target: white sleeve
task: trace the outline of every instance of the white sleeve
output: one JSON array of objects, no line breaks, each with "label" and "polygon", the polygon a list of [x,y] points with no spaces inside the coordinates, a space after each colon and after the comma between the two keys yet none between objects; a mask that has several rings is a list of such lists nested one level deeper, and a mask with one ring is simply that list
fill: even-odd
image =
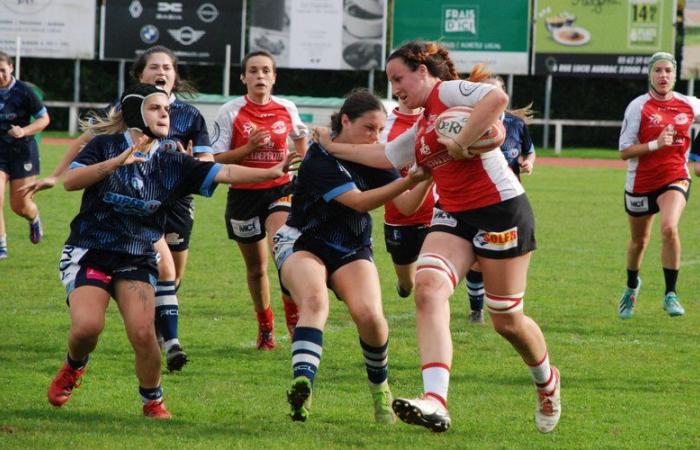
[{"label": "white sleeve", "polygon": [[700,98],[696,97],[692,96],[694,97],[689,97],[690,101],[692,107],[694,112],[695,118],[694,118],[696,123],[700,123]]},{"label": "white sleeve", "polygon": [[289,137],[293,140],[301,139],[309,134],[309,130],[306,124],[303,123],[301,119],[297,108],[295,104],[291,102],[284,102],[283,104],[285,108],[289,114],[291,121],[293,129],[289,132]]},{"label": "white sleeve", "polygon": [[442,82],[439,87],[439,97],[441,102],[448,107],[461,106],[466,106],[473,107],[487,94],[498,87],[485,83],[477,83],[464,80],[451,80]]},{"label": "white sleeve", "polygon": [[642,96],[631,102],[626,109],[622,126],[619,139],[619,151],[623,151],[631,146],[639,143],[639,131],[641,120],[641,112],[644,101],[644,97]]},{"label": "white sleeve", "polygon": [[229,103],[225,103],[220,109],[214,124],[214,132],[212,136],[212,144],[211,146],[214,154],[218,154],[230,150],[230,146],[232,141],[233,131],[233,124],[237,115],[238,109],[231,108]]},{"label": "white sleeve", "polygon": [[413,126],[402,133],[391,141],[386,144],[385,149],[385,153],[388,159],[396,169],[400,169],[408,167],[412,165],[416,162],[415,157],[415,145],[417,122]]}]

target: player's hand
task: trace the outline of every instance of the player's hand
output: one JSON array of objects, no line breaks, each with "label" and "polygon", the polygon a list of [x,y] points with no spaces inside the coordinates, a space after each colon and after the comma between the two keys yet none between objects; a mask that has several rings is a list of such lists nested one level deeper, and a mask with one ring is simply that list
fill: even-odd
[{"label": "player's hand", "polygon": [[189,139],[187,148],[185,148],[181,142],[177,140],[177,145],[178,151],[189,156],[193,156],[193,143],[191,139],[190,141]]},{"label": "player's hand", "polygon": [[117,158],[119,165],[122,166],[145,162],[149,151],[150,143],[147,136],[141,136],[133,145],[120,154]]},{"label": "player's hand", "polygon": [[414,164],[409,170],[407,176],[410,180],[416,184],[429,179],[433,176],[432,175],[429,169],[425,167]]},{"label": "player's hand", "polygon": [[32,182],[19,188],[18,191],[21,195],[31,198],[39,191],[49,189],[54,187],[57,181],[57,177],[49,176]]},{"label": "player's hand", "polygon": [[322,146],[327,149],[332,142],[331,135],[331,130],[327,127],[315,127],[312,132],[312,139],[317,142]]},{"label": "player's hand", "polygon": [[11,125],[9,131],[8,129],[8,134],[12,137],[18,139],[20,139],[26,136],[26,134],[23,128],[19,126],[15,125]]},{"label": "player's hand", "polygon": [[302,158],[298,153],[294,152],[295,153],[288,153],[283,160],[272,168],[278,175],[280,177],[289,172],[294,172],[298,171]]},{"label": "player's hand", "polygon": [[533,163],[529,160],[525,159],[526,160],[521,161],[519,165],[520,165],[521,172],[529,175],[533,172],[534,167]]},{"label": "player's hand", "polygon": [[674,125],[670,124],[666,126],[657,139],[658,148],[660,149],[666,146],[669,146],[673,144],[674,135],[675,135]]},{"label": "player's hand", "polygon": [[475,155],[468,150],[470,149],[465,149],[458,144],[454,139],[448,137],[438,136],[438,142],[443,145],[444,145],[448,152],[448,153],[453,159],[458,160],[473,158]]},{"label": "player's hand", "polygon": [[248,147],[251,152],[265,145],[269,140],[271,135],[269,130],[259,128],[252,131],[248,138]]}]

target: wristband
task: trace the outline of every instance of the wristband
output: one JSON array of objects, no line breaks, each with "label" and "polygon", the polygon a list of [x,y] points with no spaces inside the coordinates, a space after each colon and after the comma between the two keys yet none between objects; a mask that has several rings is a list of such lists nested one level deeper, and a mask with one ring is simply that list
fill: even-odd
[{"label": "wristband", "polygon": [[659,147],[658,142],[655,140],[654,140],[647,143],[649,152],[652,152],[658,149]]}]

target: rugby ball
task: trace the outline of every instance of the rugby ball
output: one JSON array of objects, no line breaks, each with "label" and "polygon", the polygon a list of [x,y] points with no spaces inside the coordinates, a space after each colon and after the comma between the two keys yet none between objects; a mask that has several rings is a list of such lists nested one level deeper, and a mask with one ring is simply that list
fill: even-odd
[{"label": "rugby ball", "polygon": [[[459,106],[450,108],[442,112],[437,118],[435,124],[435,130],[438,135],[454,139],[458,135],[471,115],[472,108],[464,106]],[[498,147],[504,142],[506,133],[503,123],[498,119],[480,138],[469,147],[470,151],[481,153],[491,150]]]}]

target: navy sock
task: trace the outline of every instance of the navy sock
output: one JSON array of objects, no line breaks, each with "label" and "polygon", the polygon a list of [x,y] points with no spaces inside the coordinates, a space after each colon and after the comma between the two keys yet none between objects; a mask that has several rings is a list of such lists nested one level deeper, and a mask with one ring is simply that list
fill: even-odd
[{"label": "navy sock", "polygon": [[665,283],[666,287],[665,294],[676,291],[676,284],[679,272],[679,270],[663,268]]},{"label": "navy sock", "polygon": [[163,338],[166,346],[166,350],[170,348],[173,344],[178,344],[178,329],[179,309],[175,285],[175,281],[158,281],[156,288],[156,296],[155,300],[156,308],[155,317],[156,327],[158,331]]},{"label": "navy sock", "polygon": [[639,270],[629,270],[628,268],[627,273],[627,287],[631,289],[636,289],[638,285],[638,278]]},{"label": "navy sock", "polygon": [[470,309],[473,311],[479,311],[483,309],[484,293],[483,275],[480,271],[469,270],[466,277],[467,290],[470,303]]},{"label": "navy sock", "polygon": [[78,370],[86,366],[87,363],[90,355],[86,356],[83,360],[74,360],[71,358],[69,352],[66,357],[66,361],[73,370]]},{"label": "navy sock", "polygon": [[162,400],[163,394],[162,386],[158,385],[157,387],[153,388],[144,388],[139,385],[139,392],[141,396],[142,400],[144,404],[154,400],[159,401],[157,400]]},{"label": "navy sock", "polygon": [[376,385],[380,384],[387,380],[388,376],[388,341],[379,347],[374,347],[364,342],[360,338],[360,342],[364,357],[367,374],[370,382]]},{"label": "navy sock", "polygon": [[322,352],[323,340],[323,331],[317,328],[305,327],[295,327],[294,334],[292,340],[292,359],[293,377],[305,376],[313,382],[319,366]]}]

